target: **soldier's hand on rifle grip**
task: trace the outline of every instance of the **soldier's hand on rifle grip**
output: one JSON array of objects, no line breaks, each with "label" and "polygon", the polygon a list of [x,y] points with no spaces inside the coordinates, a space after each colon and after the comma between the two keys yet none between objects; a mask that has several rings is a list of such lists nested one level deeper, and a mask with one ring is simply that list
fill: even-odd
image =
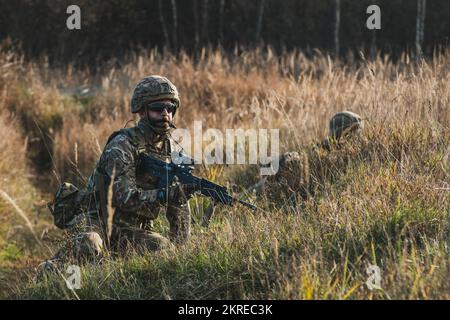
[{"label": "soldier's hand on rifle grip", "polygon": [[163,202],[167,200],[170,202],[174,202],[179,203],[183,202],[188,199],[197,191],[199,191],[198,187],[194,185],[187,184],[183,185],[178,183],[176,185],[172,186],[170,186],[167,190],[166,192],[166,189],[161,189],[158,194],[158,199]]}]

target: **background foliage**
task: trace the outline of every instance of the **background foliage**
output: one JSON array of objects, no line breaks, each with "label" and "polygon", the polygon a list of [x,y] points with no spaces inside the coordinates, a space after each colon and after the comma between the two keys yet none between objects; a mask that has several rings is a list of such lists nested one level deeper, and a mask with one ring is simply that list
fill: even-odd
[{"label": "background foliage", "polygon": [[[178,52],[181,48],[191,52],[203,47],[220,45],[229,51],[237,46],[246,48],[263,43],[272,46],[278,51],[300,48],[310,52],[313,48],[334,51],[335,0],[286,0],[282,1],[266,0],[261,21],[261,32],[257,32],[261,1],[251,0],[174,0],[170,1],[144,0],[75,1],[63,0],[0,0],[0,39],[8,37],[21,42],[26,55],[33,56],[45,53],[53,60],[80,61],[96,64],[108,57],[119,57],[130,49],[144,47],[166,47]],[[367,51],[372,41],[372,32],[366,28],[366,8],[373,3],[381,7],[382,30],[376,31],[376,47],[383,52],[398,56],[402,51],[414,48],[417,10],[417,1],[407,0],[341,0],[340,50],[342,54],[359,50]],[[436,45],[447,45],[450,34],[450,3],[446,0],[427,1],[424,44],[425,52],[430,54]],[[82,8],[82,30],[72,32],[66,28],[66,7],[74,2]],[[163,20],[168,37],[163,34]]]}]

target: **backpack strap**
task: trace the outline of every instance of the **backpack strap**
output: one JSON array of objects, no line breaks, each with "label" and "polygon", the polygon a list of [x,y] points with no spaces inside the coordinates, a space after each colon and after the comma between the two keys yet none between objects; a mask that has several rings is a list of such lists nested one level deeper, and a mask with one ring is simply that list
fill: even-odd
[{"label": "backpack strap", "polygon": [[132,128],[123,128],[119,130],[112,133],[108,139],[105,146],[111,142],[114,138],[120,134],[122,134],[126,135],[129,139],[130,143],[138,150],[138,153],[143,152],[140,150],[145,150],[145,141],[142,136],[142,135],[138,133],[139,128],[135,127],[130,127]]}]

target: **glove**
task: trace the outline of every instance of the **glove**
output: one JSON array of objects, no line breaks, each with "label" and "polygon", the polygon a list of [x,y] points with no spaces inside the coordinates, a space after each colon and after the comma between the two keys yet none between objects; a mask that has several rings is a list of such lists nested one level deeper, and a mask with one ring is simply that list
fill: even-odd
[{"label": "glove", "polygon": [[161,189],[158,193],[158,199],[161,201],[166,201],[166,199],[171,202],[182,202],[182,200],[190,198],[193,194],[200,190],[200,188],[195,185],[189,184],[175,184],[177,185],[171,186],[167,189]]}]

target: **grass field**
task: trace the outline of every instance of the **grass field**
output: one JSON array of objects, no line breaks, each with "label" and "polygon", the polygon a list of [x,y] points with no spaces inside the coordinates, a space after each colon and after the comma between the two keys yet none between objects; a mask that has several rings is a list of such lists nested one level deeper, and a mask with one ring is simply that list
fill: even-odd
[{"label": "grass field", "polygon": [[[122,61],[113,61],[99,69],[77,68],[72,65],[49,67],[45,59],[27,62],[19,53],[3,48],[0,52],[0,229],[0,298],[79,299],[213,299],[450,299],[450,127],[450,53],[440,54],[418,64],[406,54],[394,65],[387,56],[375,60],[337,61],[319,52],[307,58],[299,51],[277,56],[268,47],[234,54],[205,50],[195,59],[184,54],[176,56],[154,50],[131,54]],[[90,173],[109,134],[122,127],[132,116],[128,113],[131,91],[138,80],[148,74],[164,74],[177,86],[181,94],[182,106],[176,116],[177,126],[190,128],[194,120],[201,120],[211,128],[280,128],[281,151],[302,149],[326,137],[329,118],[337,111],[352,110],[366,118],[367,158],[356,157],[333,169],[333,179],[325,182],[318,194],[294,209],[279,203],[270,204],[264,197],[248,196],[248,200],[263,208],[270,208],[270,212],[254,213],[242,207],[218,207],[209,229],[194,224],[189,244],[171,251],[134,255],[126,259],[108,259],[101,266],[87,265],[82,267],[82,289],[70,292],[59,274],[33,283],[34,267],[55,251],[65,234],[53,226],[50,214],[45,207],[59,181],[69,180],[81,186]],[[256,180],[247,166],[230,166],[221,170],[211,167],[202,171],[221,183],[250,184]],[[371,264],[381,268],[381,288],[370,291],[365,284],[369,276],[365,270]],[[193,199],[194,218],[200,218],[204,206],[201,199]],[[167,235],[167,220],[160,217],[155,228]]]}]

